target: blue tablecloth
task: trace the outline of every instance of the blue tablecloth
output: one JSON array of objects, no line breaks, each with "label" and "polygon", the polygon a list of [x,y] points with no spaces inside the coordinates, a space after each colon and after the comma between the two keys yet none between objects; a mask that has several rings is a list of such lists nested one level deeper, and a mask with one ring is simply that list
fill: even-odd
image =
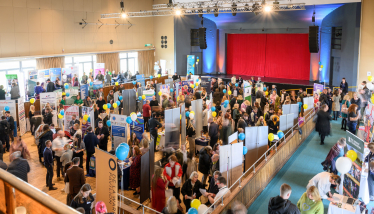
[{"label": "blue tablecloth", "polygon": [[[129,190],[129,186],[130,170],[130,166],[128,166],[124,168],[123,171],[123,180],[122,185],[123,183],[123,189],[125,190]],[[127,158],[125,161],[127,163],[129,162]],[[120,184],[119,187],[120,188],[121,188]]]}]

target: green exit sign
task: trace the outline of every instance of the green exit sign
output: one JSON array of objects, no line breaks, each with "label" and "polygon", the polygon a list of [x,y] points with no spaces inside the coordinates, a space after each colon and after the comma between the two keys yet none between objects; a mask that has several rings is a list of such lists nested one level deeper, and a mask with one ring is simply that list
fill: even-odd
[{"label": "green exit sign", "polygon": [[151,47],[153,45],[151,44],[145,44],[145,47]]}]

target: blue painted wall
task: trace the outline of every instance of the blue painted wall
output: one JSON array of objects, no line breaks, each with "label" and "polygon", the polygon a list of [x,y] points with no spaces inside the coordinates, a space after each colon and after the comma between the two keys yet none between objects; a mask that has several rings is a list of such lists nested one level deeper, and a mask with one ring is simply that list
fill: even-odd
[{"label": "blue painted wall", "polygon": [[175,70],[178,74],[182,75],[186,75],[187,65],[187,55],[195,55],[199,57],[200,61],[196,70],[199,69],[198,73],[211,73],[216,71],[217,62],[216,58],[217,25],[212,21],[204,17],[204,27],[207,28],[206,33],[207,45],[207,49],[202,50],[198,47],[192,47],[190,44],[190,29],[197,29],[201,27],[201,19],[196,15],[187,15],[189,16],[175,17],[174,24],[175,65]]},{"label": "blue painted wall", "polygon": [[[339,72],[334,72],[333,77],[332,84],[337,87],[340,83],[342,78],[345,77],[350,86],[357,84],[358,56],[359,45],[360,25],[361,3],[349,3],[351,4],[346,4],[336,9],[326,16],[322,21],[321,27],[320,58],[323,68],[319,75],[321,81],[329,83],[330,69],[330,64],[331,56],[340,57],[340,68]],[[342,43],[341,50],[335,50],[331,51],[331,35],[332,27],[338,27],[342,26]]]}]

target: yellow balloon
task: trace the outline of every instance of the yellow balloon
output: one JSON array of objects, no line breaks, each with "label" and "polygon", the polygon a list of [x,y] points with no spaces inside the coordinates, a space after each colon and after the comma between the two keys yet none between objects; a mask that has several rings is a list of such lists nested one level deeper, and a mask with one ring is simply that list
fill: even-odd
[{"label": "yellow balloon", "polygon": [[142,95],[142,99],[146,99],[146,96],[144,95]]},{"label": "yellow balloon", "polygon": [[268,91],[266,91],[265,94],[265,96],[268,96]]},{"label": "yellow balloon", "polygon": [[323,68],[323,65],[319,66],[322,68]]},{"label": "yellow balloon", "polygon": [[158,94],[159,94],[160,97],[162,94],[161,90]]},{"label": "yellow balloon", "polygon": [[196,87],[192,84],[189,86],[192,88]]},{"label": "yellow balloon", "polygon": [[274,139],[274,134],[272,133],[271,132],[268,136],[269,141],[272,142]]},{"label": "yellow balloon", "polygon": [[198,82],[196,82],[195,85],[198,86]]},{"label": "yellow balloon", "polygon": [[66,93],[64,92],[62,92],[62,96],[66,95]]},{"label": "yellow balloon", "polygon": [[158,77],[161,77],[161,74],[158,74]]},{"label": "yellow balloon", "polygon": [[30,101],[31,105],[32,104],[36,101],[35,100],[33,97]]},{"label": "yellow balloon", "polygon": [[116,108],[117,108],[117,103],[113,103],[113,107]]},{"label": "yellow balloon", "polygon": [[304,110],[306,110],[308,107],[308,105],[306,104],[303,105]]},{"label": "yellow balloon", "polygon": [[230,91],[228,91],[228,95],[231,95],[233,93]]},{"label": "yellow balloon", "polygon": [[93,70],[94,69],[90,69],[91,73]]},{"label": "yellow balloon", "polygon": [[191,202],[191,207],[195,208],[197,211],[198,208],[201,204],[201,202],[197,199],[193,199]]},{"label": "yellow balloon", "polygon": [[357,153],[353,150],[349,150],[346,155],[346,156],[352,160],[353,163],[357,158]]},{"label": "yellow balloon", "polygon": [[213,113],[212,111],[212,116],[215,117],[216,117],[217,113],[214,111]]},{"label": "yellow balloon", "polygon": [[371,98],[371,102],[374,103],[374,93]]},{"label": "yellow balloon", "polygon": [[368,76],[368,79],[371,83],[373,81],[373,77],[372,76]]},{"label": "yellow balloon", "polygon": [[59,114],[58,117],[60,119],[64,118],[63,117],[63,115]]},{"label": "yellow balloon", "polygon": [[118,82],[115,82],[115,85],[118,86]]},{"label": "yellow balloon", "polygon": [[182,117],[180,114],[180,121]]},{"label": "yellow balloon", "polygon": [[84,115],[83,118],[84,121],[87,121],[89,116],[88,115]]},{"label": "yellow balloon", "polygon": [[195,114],[195,112],[193,111],[191,111],[190,114]]},{"label": "yellow balloon", "polygon": [[103,109],[106,110],[108,109],[106,108],[108,108],[106,104],[104,106],[103,104]]}]

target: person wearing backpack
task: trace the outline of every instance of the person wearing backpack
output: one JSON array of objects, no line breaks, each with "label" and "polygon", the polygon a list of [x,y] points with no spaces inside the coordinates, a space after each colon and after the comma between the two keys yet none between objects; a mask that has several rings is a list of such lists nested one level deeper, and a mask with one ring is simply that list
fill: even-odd
[{"label": "person wearing backpack", "polygon": [[[13,135],[15,127],[14,122],[14,118],[10,115],[10,111],[6,111],[6,117],[9,124],[9,129],[10,127],[9,134],[9,141],[10,139],[12,143],[14,141],[14,137]],[[7,146],[7,151],[9,151],[9,150],[10,145],[8,141]]]},{"label": "person wearing backpack", "polygon": [[346,128],[347,124],[348,110],[348,109],[350,105],[351,105],[349,99],[350,101],[350,98],[348,94],[346,94],[343,99],[342,101],[342,105],[341,112],[342,116],[341,129],[344,129],[342,130],[346,131],[347,127]]},{"label": "person wearing backpack", "polygon": [[9,135],[8,137],[9,129],[10,129],[9,126],[8,122],[5,116],[3,116],[1,117],[0,126],[0,139],[2,143],[0,149],[0,160],[3,160],[3,153],[5,152],[5,148],[7,148],[9,152],[10,143],[9,145]]}]

